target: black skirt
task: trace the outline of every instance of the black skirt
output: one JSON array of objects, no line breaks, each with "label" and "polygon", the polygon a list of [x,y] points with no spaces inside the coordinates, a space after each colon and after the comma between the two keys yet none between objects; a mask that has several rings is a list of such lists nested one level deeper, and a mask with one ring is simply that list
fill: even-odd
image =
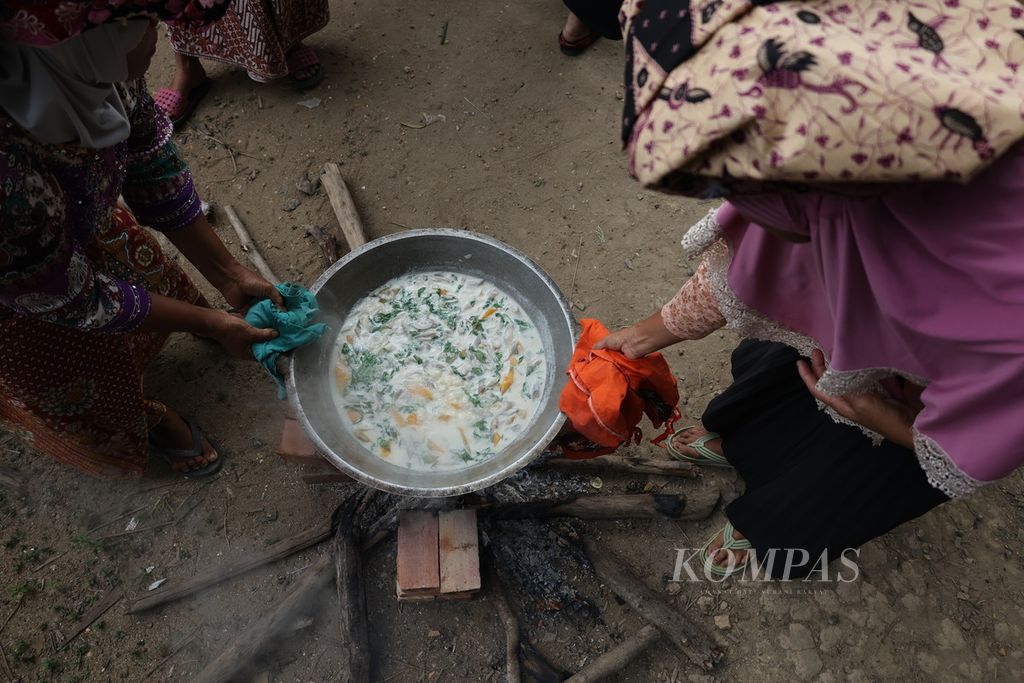
[{"label": "black skirt", "polygon": [[723,453],[746,483],[746,492],[725,508],[732,525],[752,542],[760,562],[767,568],[766,557],[776,556],[769,574],[781,579],[787,553],[791,559],[789,578],[797,578],[821,567],[818,562],[836,560],[846,549],[855,548],[924,513],[949,499],[945,494],[930,485],[912,450],[887,441],[876,447],[858,428],[837,423],[819,408],[800,378],[795,366],[800,354],[783,344],[746,340],[732,353],[733,384],[709,404],[702,418],[705,429],[721,434]]}]

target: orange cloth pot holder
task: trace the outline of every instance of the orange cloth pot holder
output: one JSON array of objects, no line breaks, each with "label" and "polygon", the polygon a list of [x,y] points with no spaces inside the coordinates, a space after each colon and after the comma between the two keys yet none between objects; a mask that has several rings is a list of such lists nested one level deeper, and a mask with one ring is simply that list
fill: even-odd
[{"label": "orange cloth pot holder", "polygon": [[610,333],[597,319],[583,319],[582,333],[567,371],[570,380],[561,394],[559,406],[572,425],[572,430],[565,429],[555,442],[567,458],[584,459],[610,453],[628,442],[640,443],[641,435],[639,424],[645,414],[656,428],[666,425],[665,432],[651,442],[657,444],[669,436],[679,415],[676,407],[679,397],[676,380],[663,356],[658,352],[633,361],[619,352],[606,349],[594,350],[592,346]]}]

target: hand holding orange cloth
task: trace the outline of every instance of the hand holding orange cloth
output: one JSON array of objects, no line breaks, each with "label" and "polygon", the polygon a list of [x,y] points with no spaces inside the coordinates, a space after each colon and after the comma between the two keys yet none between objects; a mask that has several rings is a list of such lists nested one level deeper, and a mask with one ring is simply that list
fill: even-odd
[{"label": "hand holding orange cloth", "polygon": [[589,458],[612,452],[627,442],[640,439],[639,424],[645,414],[656,428],[667,423],[666,435],[678,417],[677,406],[679,395],[675,379],[661,353],[653,353],[638,359],[630,359],[617,351],[593,348],[596,343],[608,335],[609,331],[597,319],[584,319],[582,333],[567,371],[570,379],[561,395],[559,406],[572,424],[573,432],[564,432],[556,441],[568,458]]}]

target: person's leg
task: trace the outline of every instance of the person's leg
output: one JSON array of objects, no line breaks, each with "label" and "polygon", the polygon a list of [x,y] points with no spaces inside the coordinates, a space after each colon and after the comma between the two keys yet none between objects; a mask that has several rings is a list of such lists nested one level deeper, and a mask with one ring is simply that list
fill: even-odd
[{"label": "person's leg", "polygon": [[561,34],[565,41],[573,43],[590,36],[591,32],[588,26],[572,12],[570,11],[567,17],[563,28]]},{"label": "person's leg", "polygon": [[308,81],[316,77],[321,68],[318,57],[313,49],[300,42],[293,47],[291,54],[297,51],[309,51],[316,60],[315,62],[308,58],[295,62],[295,68],[290,72],[290,76],[298,82]]},{"label": "person's leg", "polygon": [[[775,572],[783,570],[787,553],[792,553],[798,561],[806,551],[812,564],[793,567],[793,578],[812,569],[814,561],[827,551],[830,561],[847,548],[854,548],[925,512],[948,499],[930,484],[912,451],[888,442],[876,447],[859,429],[837,423],[819,409],[796,372],[797,351],[781,345],[745,340],[732,355],[733,384],[711,402],[703,417],[704,428],[685,430],[676,435],[673,446],[690,456],[700,455],[685,445],[713,430],[724,438],[710,441],[705,446],[729,459],[746,483],[747,492],[728,506],[726,514],[735,529],[734,538],[750,540],[762,561],[774,550],[777,558]],[[715,564],[726,565],[730,560],[729,552],[715,553],[722,545],[722,534],[718,534],[708,547]],[[736,550],[730,561],[740,564],[748,552]]]},{"label": "person's leg", "polygon": [[728,519],[753,545],[761,562],[774,553],[775,565],[770,574],[781,579],[787,557],[793,558],[788,578],[798,578],[819,569],[819,561],[832,562],[849,549],[854,549],[947,501],[948,497],[930,484],[913,451],[888,442],[876,447],[855,428],[833,423],[808,445],[813,456],[783,475],[733,501],[726,509]]},{"label": "person's leg", "polygon": [[568,15],[564,26],[558,37],[559,46],[562,53],[567,56],[574,57],[579,55],[591,46],[599,36],[576,15],[570,11]]},{"label": "person's leg", "polygon": [[197,58],[175,52],[175,69],[170,86],[161,89],[154,94],[155,102],[171,120],[175,127],[182,125],[195,109],[199,102],[209,90],[210,82],[201,61]]},{"label": "person's leg", "polygon": [[[150,441],[158,447],[183,451],[194,449],[192,430],[179,414],[167,407],[163,417],[155,426],[150,429],[149,436]],[[194,458],[177,460],[168,460],[169,465],[176,471],[185,473],[201,469],[217,460],[219,455],[204,435],[201,435],[202,454]]]},{"label": "person's leg", "polygon": [[[674,449],[683,454],[695,459],[699,459],[703,457],[702,453],[690,446],[693,442],[702,437],[707,436],[710,432],[706,429],[700,426],[694,426],[679,431],[674,434],[671,439],[671,443]],[[704,442],[704,446],[713,452],[719,455],[724,455],[721,436]]]},{"label": "person's leg", "polygon": [[170,88],[187,97],[197,87],[203,84],[207,79],[207,75],[201,62],[198,58],[175,53],[175,70]]},{"label": "person's leg", "polygon": [[829,417],[818,410],[815,402],[796,371],[796,363],[800,356],[796,350],[782,344],[745,339],[732,354],[733,383],[709,403],[701,418],[703,428],[678,439],[684,446],[702,433],[713,432],[723,436],[720,442],[712,441],[745,482],[748,490],[753,490],[799,465],[806,454],[809,440],[821,424],[833,424]]}]

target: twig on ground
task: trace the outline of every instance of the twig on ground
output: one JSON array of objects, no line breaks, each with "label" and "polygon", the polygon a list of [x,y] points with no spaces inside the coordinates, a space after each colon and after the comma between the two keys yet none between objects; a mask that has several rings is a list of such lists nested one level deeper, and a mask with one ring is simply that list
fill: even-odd
[{"label": "twig on ground", "polygon": [[44,562],[36,567],[31,571],[36,572],[41,570],[52,563],[68,554],[71,551],[66,550],[55,555],[48,559]]},{"label": "twig on ground", "polygon": [[223,533],[226,545],[230,546],[230,536],[228,532],[228,509],[229,505],[227,496],[224,500]]},{"label": "twig on ground", "polygon": [[183,478],[181,481],[176,481],[145,488],[128,494],[134,496],[140,495],[154,491],[174,487],[182,486],[190,483],[195,484],[192,482]]},{"label": "twig on ground", "polygon": [[191,128],[206,138],[224,147],[230,154],[246,157],[258,161],[263,161],[260,158],[250,154],[236,150],[227,143],[212,135],[196,125],[192,125]]},{"label": "twig on ground", "polygon": [[201,628],[201,625],[196,627],[177,644],[171,650],[168,655],[155,665],[138,680],[141,682],[149,679],[152,674],[165,665],[195,638]]},{"label": "twig on ground", "polygon": [[281,282],[264,258],[250,234],[231,205],[224,205],[224,210],[239,240],[242,247],[247,253],[249,259],[260,274],[266,279],[275,285]]},{"label": "twig on ground", "polygon": [[11,669],[8,661],[6,657],[6,654],[2,645],[0,645],[0,663],[2,663],[6,674],[7,680],[11,681],[16,680]]},{"label": "twig on ground", "polygon": [[0,627],[0,632],[1,634],[11,620],[20,609],[24,600],[24,592],[19,597],[17,602]]},{"label": "twig on ground", "polygon": [[150,506],[146,504],[129,511],[121,514],[86,531],[85,534],[91,534],[116,522],[145,509]]},{"label": "twig on ground", "polygon": [[97,542],[101,542],[114,540],[150,531],[156,530],[175,524],[177,520],[171,520],[169,521],[149,526],[99,537],[93,540]]},{"label": "twig on ground", "polygon": [[580,264],[584,240],[583,236],[580,236],[579,245],[576,254],[576,262],[571,282],[569,298],[570,304],[573,302],[575,294],[577,278]]},{"label": "twig on ground", "polygon": [[122,588],[114,588],[109,591],[104,598],[95,604],[91,610],[82,617],[76,625],[73,633],[68,637],[64,641],[60,648],[65,648],[76,638],[118,602],[123,597],[124,593]]},{"label": "twig on ground", "polygon": [[490,118],[490,114],[482,110],[474,103],[466,97],[464,95],[464,100],[468,103],[479,113],[489,118]]}]

